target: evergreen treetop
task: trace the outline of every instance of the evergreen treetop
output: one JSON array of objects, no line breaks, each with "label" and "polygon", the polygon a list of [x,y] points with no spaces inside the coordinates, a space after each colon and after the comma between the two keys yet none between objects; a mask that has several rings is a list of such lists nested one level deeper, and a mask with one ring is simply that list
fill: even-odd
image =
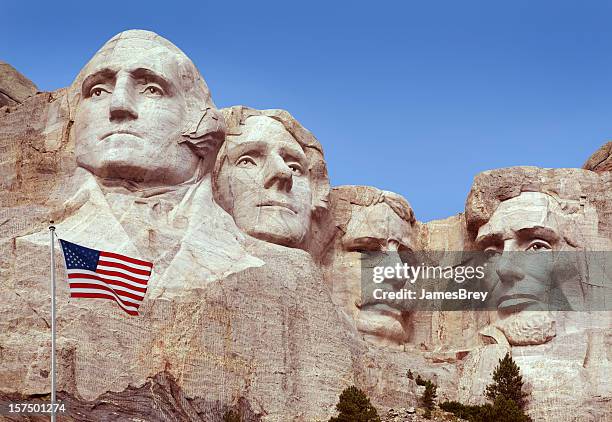
[{"label": "evergreen treetop", "polygon": [[513,400],[521,410],[524,410],[526,403],[526,398],[528,394],[522,391],[523,381],[519,368],[508,352],[502,360],[501,358],[493,374],[493,383],[486,387],[486,397],[493,402],[500,396],[506,399]]},{"label": "evergreen treetop", "polygon": [[345,389],[341,394],[336,409],[339,413],[338,416],[332,417],[329,422],[381,422],[377,412],[364,392],[354,386],[352,386]]}]

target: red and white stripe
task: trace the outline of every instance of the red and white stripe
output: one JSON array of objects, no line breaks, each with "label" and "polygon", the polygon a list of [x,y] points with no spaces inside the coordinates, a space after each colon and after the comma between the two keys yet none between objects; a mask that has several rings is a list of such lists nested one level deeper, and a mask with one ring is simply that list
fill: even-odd
[{"label": "red and white stripe", "polygon": [[79,269],[67,269],[71,297],[90,298],[102,298],[116,301],[123,310],[131,315],[138,315],[138,309],[144,299],[153,264],[149,262],[110,252],[101,251],[98,263],[95,271]]}]

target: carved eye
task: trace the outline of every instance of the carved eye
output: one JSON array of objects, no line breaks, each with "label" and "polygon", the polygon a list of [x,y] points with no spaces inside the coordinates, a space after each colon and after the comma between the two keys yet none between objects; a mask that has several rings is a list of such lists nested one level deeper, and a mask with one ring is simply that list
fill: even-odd
[{"label": "carved eye", "polygon": [[539,252],[540,251],[552,250],[552,246],[547,242],[543,240],[539,239],[532,241],[528,246],[526,250]]},{"label": "carved eye", "polygon": [[292,173],[299,176],[303,174],[303,170],[301,166],[297,163],[289,163],[288,166],[292,171]]},{"label": "carved eye", "polygon": [[244,157],[240,157],[236,163],[236,167],[247,168],[255,166],[256,166],[255,160],[252,158],[248,156],[242,156]]},{"label": "carved eye", "polygon": [[486,257],[486,258],[490,259],[495,257],[501,254],[501,252],[497,247],[493,246],[488,246],[490,247],[485,248],[484,253]]},{"label": "carved eye", "polygon": [[371,237],[365,237],[349,240],[345,245],[346,250],[350,252],[358,252],[362,253],[375,252],[382,252],[386,250],[387,245],[380,239],[375,238]]},{"label": "carved eye", "polygon": [[106,93],[111,93],[106,89],[98,85],[99,86],[94,86],[90,91],[90,96],[93,97],[100,97],[104,95]]},{"label": "carved eye", "polygon": [[150,84],[145,87],[145,89],[141,92],[149,96],[156,96],[158,97],[164,95],[164,93],[162,89],[158,85],[152,84]]}]

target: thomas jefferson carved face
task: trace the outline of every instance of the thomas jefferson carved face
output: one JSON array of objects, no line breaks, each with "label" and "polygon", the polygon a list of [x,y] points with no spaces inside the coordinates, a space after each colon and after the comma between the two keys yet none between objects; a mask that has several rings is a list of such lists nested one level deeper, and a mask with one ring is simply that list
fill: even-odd
[{"label": "thomas jefferson carved face", "polygon": [[225,159],[219,171],[219,188],[225,203],[220,204],[233,216],[238,227],[253,237],[290,247],[301,247],[306,241],[310,228],[312,207],[312,196],[309,175],[309,163],[301,146],[278,120],[264,116],[251,116],[246,119],[240,135],[228,136],[225,146]]},{"label": "thomas jefferson carved face", "polygon": [[185,58],[156,41],[135,37],[120,40],[98,52],[86,67],[87,71],[80,87],[81,98],[75,120],[76,148],[77,164],[102,178],[114,178],[173,185],[186,181],[195,174],[199,158],[184,144],[179,144],[186,120],[186,101],[180,78],[179,62]]},{"label": "thomas jefferson carved face", "polygon": [[507,336],[511,344],[517,345],[544,343],[554,336],[554,322],[549,312],[527,312],[546,310],[550,293],[555,287],[555,270],[558,265],[552,252],[562,248],[561,228],[563,215],[559,205],[551,196],[537,192],[525,192],[517,197],[502,202],[492,216],[488,223],[480,228],[476,241],[480,249],[489,252],[495,270],[497,283],[493,288],[492,299],[496,301],[499,314],[501,319],[498,323],[499,327]]}]

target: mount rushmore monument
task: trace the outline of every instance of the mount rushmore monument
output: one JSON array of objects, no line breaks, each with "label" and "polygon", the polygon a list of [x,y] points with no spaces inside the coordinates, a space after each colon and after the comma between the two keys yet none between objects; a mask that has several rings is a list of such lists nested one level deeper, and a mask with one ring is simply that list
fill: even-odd
[{"label": "mount rushmore monument", "polygon": [[[43,93],[8,64],[0,64],[0,402],[21,401],[50,394],[50,344],[49,221],[54,221],[58,237],[99,250],[110,250],[155,263],[148,289],[138,317],[129,317],[111,300],[70,299],[62,259],[57,255],[57,397],[68,404],[70,420],[136,420],[219,421],[232,408],[249,421],[329,420],[341,391],[352,384],[364,390],[379,409],[418,404],[417,385],[406,374],[410,370],[436,382],[440,399],[476,404],[485,402],[484,390],[499,359],[509,351],[521,369],[530,398],[526,412],[535,420],[600,421],[612,418],[610,269],[606,254],[612,250],[612,175],[609,143],[593,154],[582,169],[505,168],[476,174],[463,213],[427,223],[417,221],[418,210],[400,195],[368,186],[330,186],[324,152],[324,144],[286,110],[258,110],[241,105],[218,110],[204,79],[190,59],[169,41],[149,31],[131,30],[115,35],[87,62],[70,87]],[[451,267],[461,264],[469,252],[490,257],[494,282],[487,286],[495,305],[484,309],[430,309],[366,300],[362,283],[363,255],[373,253],[400,264],[405,254],[418,253]],[[564,306],[537,308],[552,281],[558,285]],[[381,284],[387,293],[404,289],[402,280],[390,279]]]}]

